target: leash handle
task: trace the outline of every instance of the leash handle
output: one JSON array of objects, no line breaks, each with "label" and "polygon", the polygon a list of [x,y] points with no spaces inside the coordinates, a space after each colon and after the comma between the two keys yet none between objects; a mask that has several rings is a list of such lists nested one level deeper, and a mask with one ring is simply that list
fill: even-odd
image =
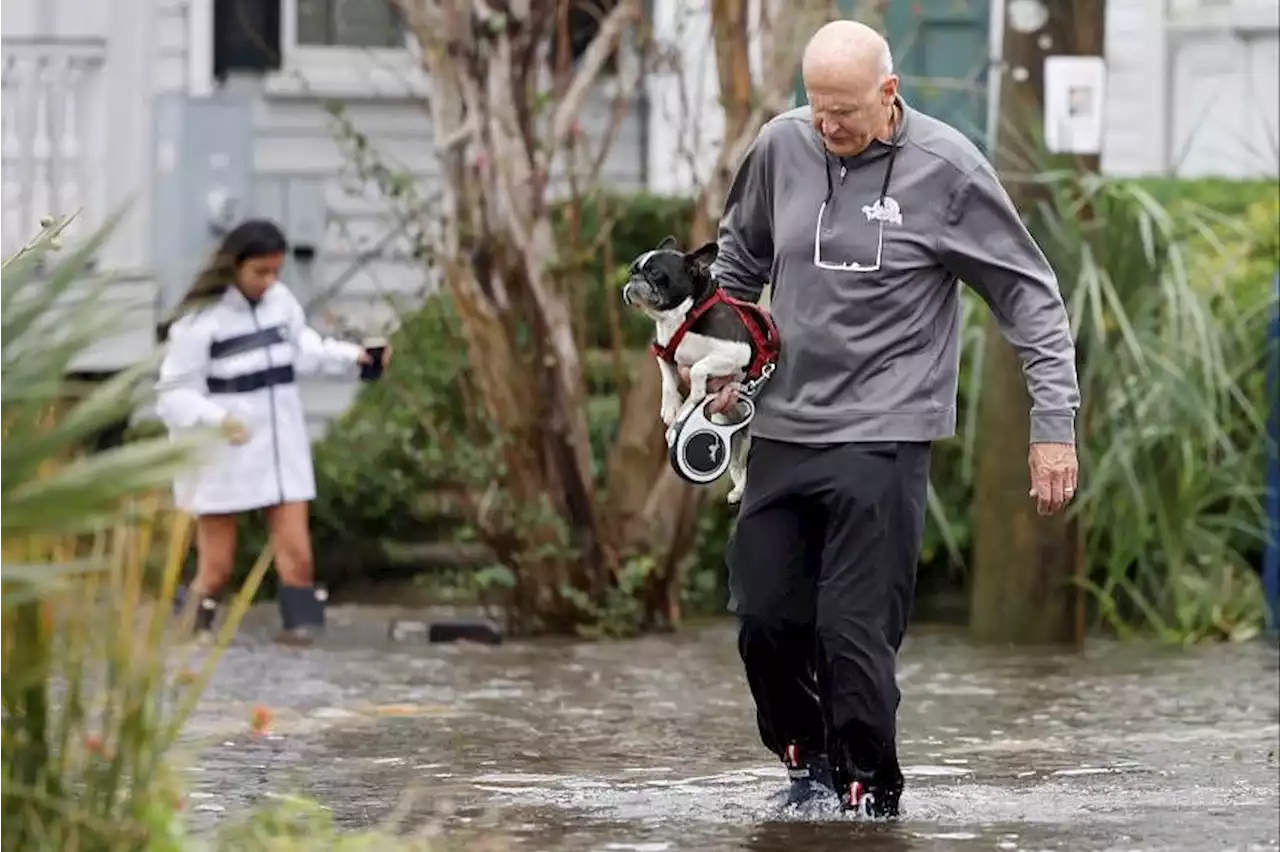
[{"label": "leash handle", "polygon": [[710,484],[724,474],[730,468],[734,436],[748,427],[755,414],[755,404],[749,397],[740,397],[737,403],[743,416],[736,423],[718,424],[711,421],[705,410],[711,399],[695,407],[671,424],[667,432],[669,462],[676,473],[684,480],[696,485]]}]

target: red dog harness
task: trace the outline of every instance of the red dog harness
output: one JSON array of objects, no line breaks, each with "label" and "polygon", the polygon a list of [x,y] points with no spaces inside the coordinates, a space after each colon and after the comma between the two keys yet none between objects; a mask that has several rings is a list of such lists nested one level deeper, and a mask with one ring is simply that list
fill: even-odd
[{"label": "red dog harness", "polygon": [[726,304],[734,310],[747,329],[751,338],[752,357],[746,369],[745,382],[754,382],[771,372],[780,352],[780,337],[776,326],[771,316],[757,305],[725,295],[718,286],[709,298],[693,308],[665,345],[654,342],[649,349],[656,358],[671,364],[676,364],[676,351],[692,325],[716,303]]}]

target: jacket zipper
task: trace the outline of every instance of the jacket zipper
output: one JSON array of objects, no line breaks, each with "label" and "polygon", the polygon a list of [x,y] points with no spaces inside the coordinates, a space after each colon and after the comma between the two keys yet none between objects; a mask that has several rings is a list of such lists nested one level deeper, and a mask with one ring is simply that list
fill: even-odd
[{"label": "jacket zipper", "polygon": [[[275,385],[273,384],[268,387],[270,398],[270,416],[272,435],[273,457],[279,495],[279,502],[284,503],[283,479],[280,461],[276,406],[276,398]],[[251,304],[251,308],[255,329],[260,332],[261,328],[257,314],[257,304]],[[270,353],[270,347],[266,346],[264,350],[267,360],[269,369],[274,369],[274,363]]]}]

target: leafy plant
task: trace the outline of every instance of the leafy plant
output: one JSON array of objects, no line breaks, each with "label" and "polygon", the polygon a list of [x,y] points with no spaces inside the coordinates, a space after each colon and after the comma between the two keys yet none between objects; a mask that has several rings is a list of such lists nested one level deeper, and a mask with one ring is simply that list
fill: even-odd
[{"label": "leafy plant", "polygon": [[1123,634],[1138,628],[1168,641],[1185,642],[1216,637],[1240,639],[1253,635],[1265,619],[1260,589],[1245,555],[1261,550],[1266,523],[1261,475],[1266,444],[1266,397],[1254,379],[1264,371],[1268,321],[1275,311],[1273,250],[1266,275],[1247,261],[1267,239],[1274,243],[1280,211],[1273,202],[1258,233],[1189,211],[1179,222],[1140,188],[1105,194],[1101,187],[1083,199],[1101,208],[1108,224],[1082,252],[1071,311],[1088,357],[1082,381],[1088,400],[1084,462],[1089,472],[1084,492],[1091,568],[1089,583],[1106,624]]},{"label": "leafy plant", "polygon": [[[163,513],[159,497],[147,496],[187,463],[206,435],[179,441],[155,438],[87,457],[78,450],[98,428],[127,416],[139,397],[148,363],[71,399],[74,388],[66,379],[75,358],[112,325],[100,297],[105,283],[87,275],[87,264],[110,234],[113,221],[62,258],[56,255],[65,223],[48,223],[38,238],[3,263],[3,336],[0,346],[4,477],[0,492],[0,520],[4,532],[0,600],[3,609],[2,774],[0,835],[5,849],[58,850],[177,850],[183,848],[177,793],[166,757],[270,560],[264,552],[233,607],[216,646],[194,674],[182,660],[174,670],[166,652],[174,589],[190,537],[190,521]],[[161,566],[159,595],[150,595],[153,565]]]},{"label": "leafy plant", "polygon": [[323,809],[297,798],[258,811],[217,836],[190,837],[183,819],[181,792],[174,770],[179,735],[266,573],[272,552],[263,548],[230,605],[217,636],[208,643],[174,642],[190,629],[193,612],[176,621],[173,616],[176,586],[190,547],[193,521],[168,509],[162,489],[213,434],[172,441],[160,430],[142,430],[123,448],[87,455],[81,450],[104,425],[122,421],[142,399],[154,359],[96,387],[81,387],[67,378],[78,355],[112,328],[114,318],[101,299],[107,282],[89,275],[88,264],[115,226],[113,220],[78,247],[59,255],[65,222],[46,222],[39,237],[3,263],[3,324],[0,351],[4,472],[0,508],[4,534],[0,572],[0,643],[4,676],[0,686],[0,846],[36,852],[185,852],[192,849],[262,850],[355,849],[425,850],[436,845],[421,837],[398,839],[379,831],[343,836],[328,822],[311,818]]},{"label": "leafy plant", "polygon": [[[1280,215],[1275,193],[1256,193],[1243,215],[1225,216],[1194,200],[1197,184],[1185,184],[1182,199],[1163,188],[1170,204],[1161,204],[1141,183],[1045,174],[1050,199],[1029,217],[1032,229],[1059,275],[1077,339],[1084,406],[1080,422],[1083,489],[1073,505],[1086,522],[1087,585],[1102,623],[1119,635],[1150,634],[1169,642],[1250,637],[1263,622],[1263,605],[1248,555],[1260,551],[1265,522],[1260,472],[1266,444],[1264,374],[1267,323],[1275,310],[1276,236]],[[945,451],[947,467],[934,473],[940,491],[968,493],[977,436],[970,424]],[[983,306],[972,301],[965,332],[967,361],[981,351]],[[962,410],[970,412],[981,393],[981,365],[970,361],[967,381],[962,379]],[[958,540],[967,533],[965,517],[955,515],[948,500],[936,519]]]}]

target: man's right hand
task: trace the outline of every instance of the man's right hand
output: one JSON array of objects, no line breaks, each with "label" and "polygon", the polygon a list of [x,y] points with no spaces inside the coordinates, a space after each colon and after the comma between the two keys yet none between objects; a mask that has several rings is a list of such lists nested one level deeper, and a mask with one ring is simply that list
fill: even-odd
[{"label": "man's right hand", "polygon": [[[724,413],[734,406],[737,402],[741,387],[742,373],[731,376],[712,377],[708,380],[707,387],[708,393],[712,398],[706,409],[708,415]],[[682,391],[687,394],[690,381],[690,369],[682,365],[679,369],[681,379]]]}]

